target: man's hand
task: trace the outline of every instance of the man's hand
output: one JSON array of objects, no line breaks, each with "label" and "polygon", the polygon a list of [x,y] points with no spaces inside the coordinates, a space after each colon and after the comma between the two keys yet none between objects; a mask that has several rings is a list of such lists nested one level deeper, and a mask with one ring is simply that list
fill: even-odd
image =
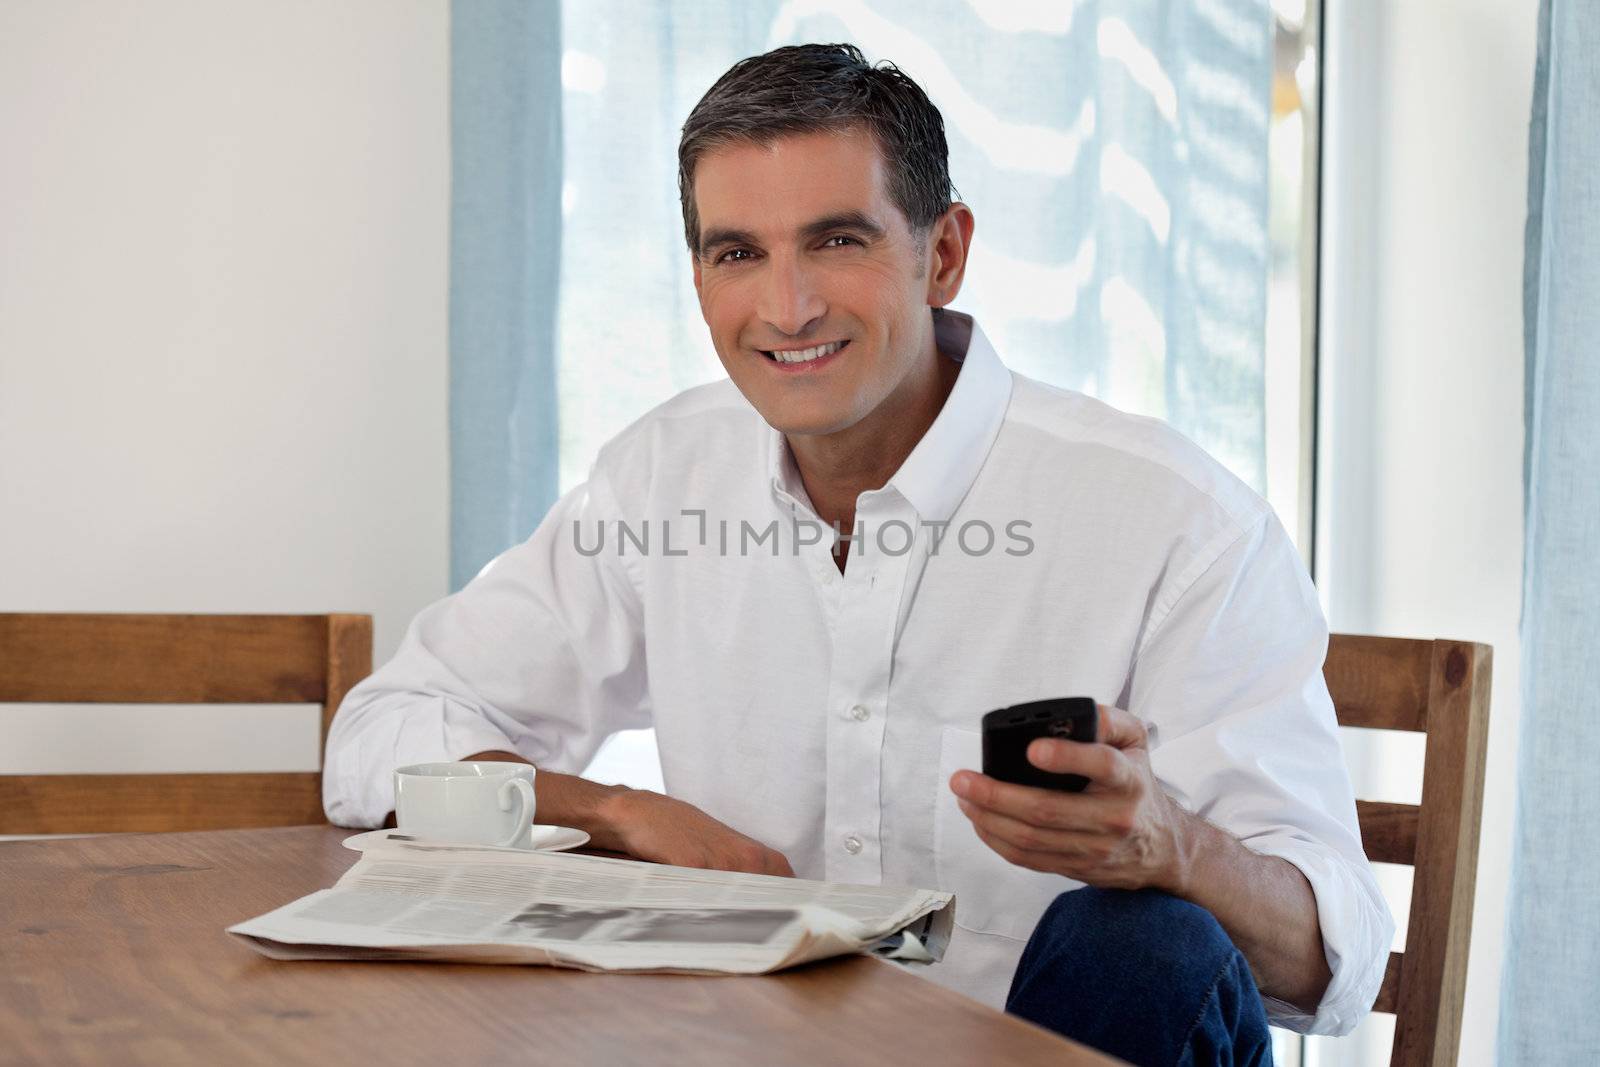
[{"label": "man's hand", "polygon": [[1261,992],[1312,1012],[1320,1002],[1331,978],[1320,929],[1316,900],[1309,882],[1295,865],[1279,857],[1254,853],[1230,834],[1183,810],[1160,789],[1149,764],[1146,730],[1140,721],[1124,710],[1101,705],[1097,744],[1039,738],[1028,747],[1029,761],[1044,770],[1085,775],[1091,784],[1079,794],[1005,784],[969,770],[956,773],[950,785],[981,840],[1009,862],[1036,870],[1059,873],[1096,887],[1129,889],[1154,888],[1188,900],[1210,911],[1247,959]]},{"label": "man's hand", "polygon": [[786,858],[780,853],[736,831],[688,803],[651,791],[629,790],[611,795],[600,808],[601,817],[611,830],[610,837],[620,849],[637,858],[679,866],[791,877],[795,874]]},{"label": "man's hand", "polygon": [[1097,743],[1038,738],[1028,747],[1029,762],[1046,771],[1085,775],[1091,784],[1079,794],[1007,784],[968,770],[956,773],[949,783],[980,839],[1008,862],[1035,870],[1058,873],[1097,887],[1133,889],[1152,887],[1185,896],[1189,818],[1160,788],[1149,765],[1146,729],[1138,719],[1122,709],[1100,705]]}]

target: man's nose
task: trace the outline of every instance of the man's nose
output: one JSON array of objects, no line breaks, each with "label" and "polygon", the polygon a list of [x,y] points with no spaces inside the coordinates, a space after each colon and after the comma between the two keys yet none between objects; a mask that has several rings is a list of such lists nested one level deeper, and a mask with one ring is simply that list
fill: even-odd
[{"label": "man's nose", "polygon": [[803,337],[811,325],[821,319],[826,311],[826,305],[809,270],[794,257],[773,256],[770,260],[758,310],[760,317],[777,331],[791,337]]}]

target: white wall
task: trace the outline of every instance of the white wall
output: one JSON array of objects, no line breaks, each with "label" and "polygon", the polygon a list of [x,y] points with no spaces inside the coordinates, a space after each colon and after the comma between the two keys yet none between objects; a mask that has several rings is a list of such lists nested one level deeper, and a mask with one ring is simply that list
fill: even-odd
[{"label": "white wall", "polygon": [[[1334,629],[1401,636],[1469,638],[1495,646],[1491,733],[1461,1063],[1493,1063],[1509,862],[1518,703],[1520,582],[1522,538],[1523,361],[1521,299],[1527,151],[1537,4],[1529,0],[1329,0],[1324,185],[1323,369],[1319,580]],[[1407,744],[1371,745],[1353,735],[1350,750],[1368,796],[1416,801],[1420,793],[1420,748]],[[1322,1063],[1381,1063],[1393,1023],[1371,1025],[1370,1043],[1318,1050]],[[1404,892],[1409,879],[1388,879]]]},{"label": "white wall", "polygon": [[[144,0],[127,3],[9,0],[0,6],[0,518],[0,611],[372,612],[379,660],[390,654],[411,614],[447,589],[448,4],[443,0],[275,0]],[[314,712],[8,709],[0,737],[0,771],[315,769],[318,760]]]}]

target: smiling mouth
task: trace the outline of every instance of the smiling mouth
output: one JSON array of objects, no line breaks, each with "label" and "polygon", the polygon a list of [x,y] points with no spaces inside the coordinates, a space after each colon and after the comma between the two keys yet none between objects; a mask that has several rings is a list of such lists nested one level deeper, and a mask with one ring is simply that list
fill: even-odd
[{"label": "smiling mouth", "polygon": [[783,351],[761,350],[768,359],[775,362],[789,364],[798,364],[809,363],[837,353],[849,344],[848,339],[819,345],[804,349]]}]

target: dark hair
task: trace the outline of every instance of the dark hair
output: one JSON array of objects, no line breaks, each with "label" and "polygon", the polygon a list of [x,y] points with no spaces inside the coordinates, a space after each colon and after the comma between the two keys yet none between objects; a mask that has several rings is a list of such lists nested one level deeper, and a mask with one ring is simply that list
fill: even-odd
[{"label": "dark hair", "polygon": [[863,128],[873,136],[889,168],[889,192],[915,232],[924,234],[948,208],[953,199],[942,116],[919,86],[891,63],[868,64],[857,47],[847,44],[808,44],[782,47],[735,63],[699,100],[683,126],[679,147],[679,184],[686,239],[691,252],[698,252],[699,220],[694,198],[694,170],[699,159],[708,151],[739,140],[765,144],[784,135]]}]

